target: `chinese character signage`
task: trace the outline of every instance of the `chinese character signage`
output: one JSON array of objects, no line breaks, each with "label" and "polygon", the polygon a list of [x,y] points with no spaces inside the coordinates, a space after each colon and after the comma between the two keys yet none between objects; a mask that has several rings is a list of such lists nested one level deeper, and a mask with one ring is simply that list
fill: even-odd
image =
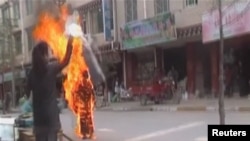
[{"label": "chinese character signage", "polygon": [[128,49],[142,47],[157,44],[166,42],[174,40],[177,38],[176,32],[175,21],[174,15],[170,13],[163,13],[163,14],[155,16],[156,17],[146,19],[139,21],[135,21],[127,24],[123,27],[119,30],[121,30],[121,34],[122,42],[123,49]]},{"label": "chinese character signage", "polygon": [[[222,10],[223,14],[222,18],[223,28],[224,37],[227,38],[248,33],[250,32],[250,25],[249,27],[250,19],[250,9],[249,11],[250,0],[244,0],[246,1],[242,1],[236,2],[228,6],[223,7]],[[202,33],[203,43],[219,40],[220,36],[219,31],[219,13],[218,8],[217,10],[209,11],[205,13],[202,17]]]},{"label": "chinese character signage", "polygon": [[111,27],[112,23],[112,16],[114,16],[110,14],[112,14],[111,10],[112,12],[112,0],[102,0],[102,5],[103,15],[104,31],[104,37],[106,41],[112,41],[113,39],[111,29],[112,31]]}]

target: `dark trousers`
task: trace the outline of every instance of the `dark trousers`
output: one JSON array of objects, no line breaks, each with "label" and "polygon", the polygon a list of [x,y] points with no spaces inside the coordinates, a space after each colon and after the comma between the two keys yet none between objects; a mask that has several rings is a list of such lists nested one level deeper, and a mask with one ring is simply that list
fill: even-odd
[{"label": "dark trousers", "polygon": [[36,139],[36,141],[57,141],[57,134],[58,132],[56,131],[59,131],[48,127],[35,127],[34,130],[35,135]]},{"label": "dark trousers", "polygon": [[57,133],[55,132],[52,132],[48,133],[38,133],[35,135],[36,139],[36,141],[57,141]]}]

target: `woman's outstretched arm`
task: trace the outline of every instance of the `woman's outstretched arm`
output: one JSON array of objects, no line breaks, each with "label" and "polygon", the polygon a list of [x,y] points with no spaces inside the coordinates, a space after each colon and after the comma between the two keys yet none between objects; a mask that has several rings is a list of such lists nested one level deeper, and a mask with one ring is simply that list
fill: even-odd
[{"label": "woman's outstretched arm", "polygon": [[66,53],[61,63],[60,62],[58,66],[57,64],[56,71],[55,69],[56,73],[57,73],[61,72],[63,69],[64,68],[68,65],[72,54],[73,47],[72,42],[73,44],[73,37],[71,36],[70,35],[67,45]]}]

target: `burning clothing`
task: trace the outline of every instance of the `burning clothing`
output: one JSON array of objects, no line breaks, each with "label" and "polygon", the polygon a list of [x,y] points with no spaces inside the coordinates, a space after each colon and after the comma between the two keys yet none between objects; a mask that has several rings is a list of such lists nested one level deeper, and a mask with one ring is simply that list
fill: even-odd
[{"label": "burning clothing", "polygon": [[75,113],[79,114],[77,118],[77,126],[76,130],[77,134],[81,136],[84,139],[93,139],[94,137],[94,128],[93,117],[94,103],[95,99],[93,87],[91,82],[90,79],[89,79],[85,77],[85,78],[82,79],[82,82],[77,93],[76,92],[74,96],[74,100],[76,103],[74,109],[75,109]]},{"label": "burning clothing", "polygon": [[[63,72],[64,75],[67,75],[67,77],[63,84],[65,92],[65,98],[68,102],[68,106],[74,113],[78,119],[79,130],[76,134],[83,138],[82,134],[92,136],[93,132],[93,127],[92,119],[92,101],[87,99],[92,99],[92,96],[88,97],[93,91],[92,86],[87,86],[92,84],[90,79],[82,79],[82,74],[84,70],[89,70],[87,58],[90,60],[94,58],[94,54],[89,58],[85,56],[83,58],[83,49],[90,48],[90,46],[85,38],[80,25],[81,20],[78,13],[77,14],[69,15],[67,4],[60,7],[60,13],[59,17],[55,18],[50,12],[45,11],[40,14],[38,23],[34,30],[33,34],[35,39],[44,40],[49,44],[52,51],[56,58],[61,61],[64,56],[65,50],[60,46],[66,46],[67,39],[64,35],[70,35],[74,36],[74,40],[72,43],[73,48],[72,52],[72,56],[69,64]],[[84,123],[89,127],[87,131],[83,131]],[[82,92],[82,89],[87,90]],[[94,64],[97,64],[96,60]],[[82,122],[80,125],[80,120]]]}]

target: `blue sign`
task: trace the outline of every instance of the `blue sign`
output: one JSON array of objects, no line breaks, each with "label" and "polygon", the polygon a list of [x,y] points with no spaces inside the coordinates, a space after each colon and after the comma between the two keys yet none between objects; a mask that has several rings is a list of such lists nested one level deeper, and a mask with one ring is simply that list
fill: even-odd
[{"label": "blue sign", "polygon": [[113,19],[111,19],[113,15],[111,15],[112,13],[111,14],[112,6],[112,0],[102,0],[102,4],[103,16],[104,32],[104,37],[106,41],[112,41],[113,39],[111,29],[112,31],[111,27],[112,23],[111,24],[112,20]]}]

